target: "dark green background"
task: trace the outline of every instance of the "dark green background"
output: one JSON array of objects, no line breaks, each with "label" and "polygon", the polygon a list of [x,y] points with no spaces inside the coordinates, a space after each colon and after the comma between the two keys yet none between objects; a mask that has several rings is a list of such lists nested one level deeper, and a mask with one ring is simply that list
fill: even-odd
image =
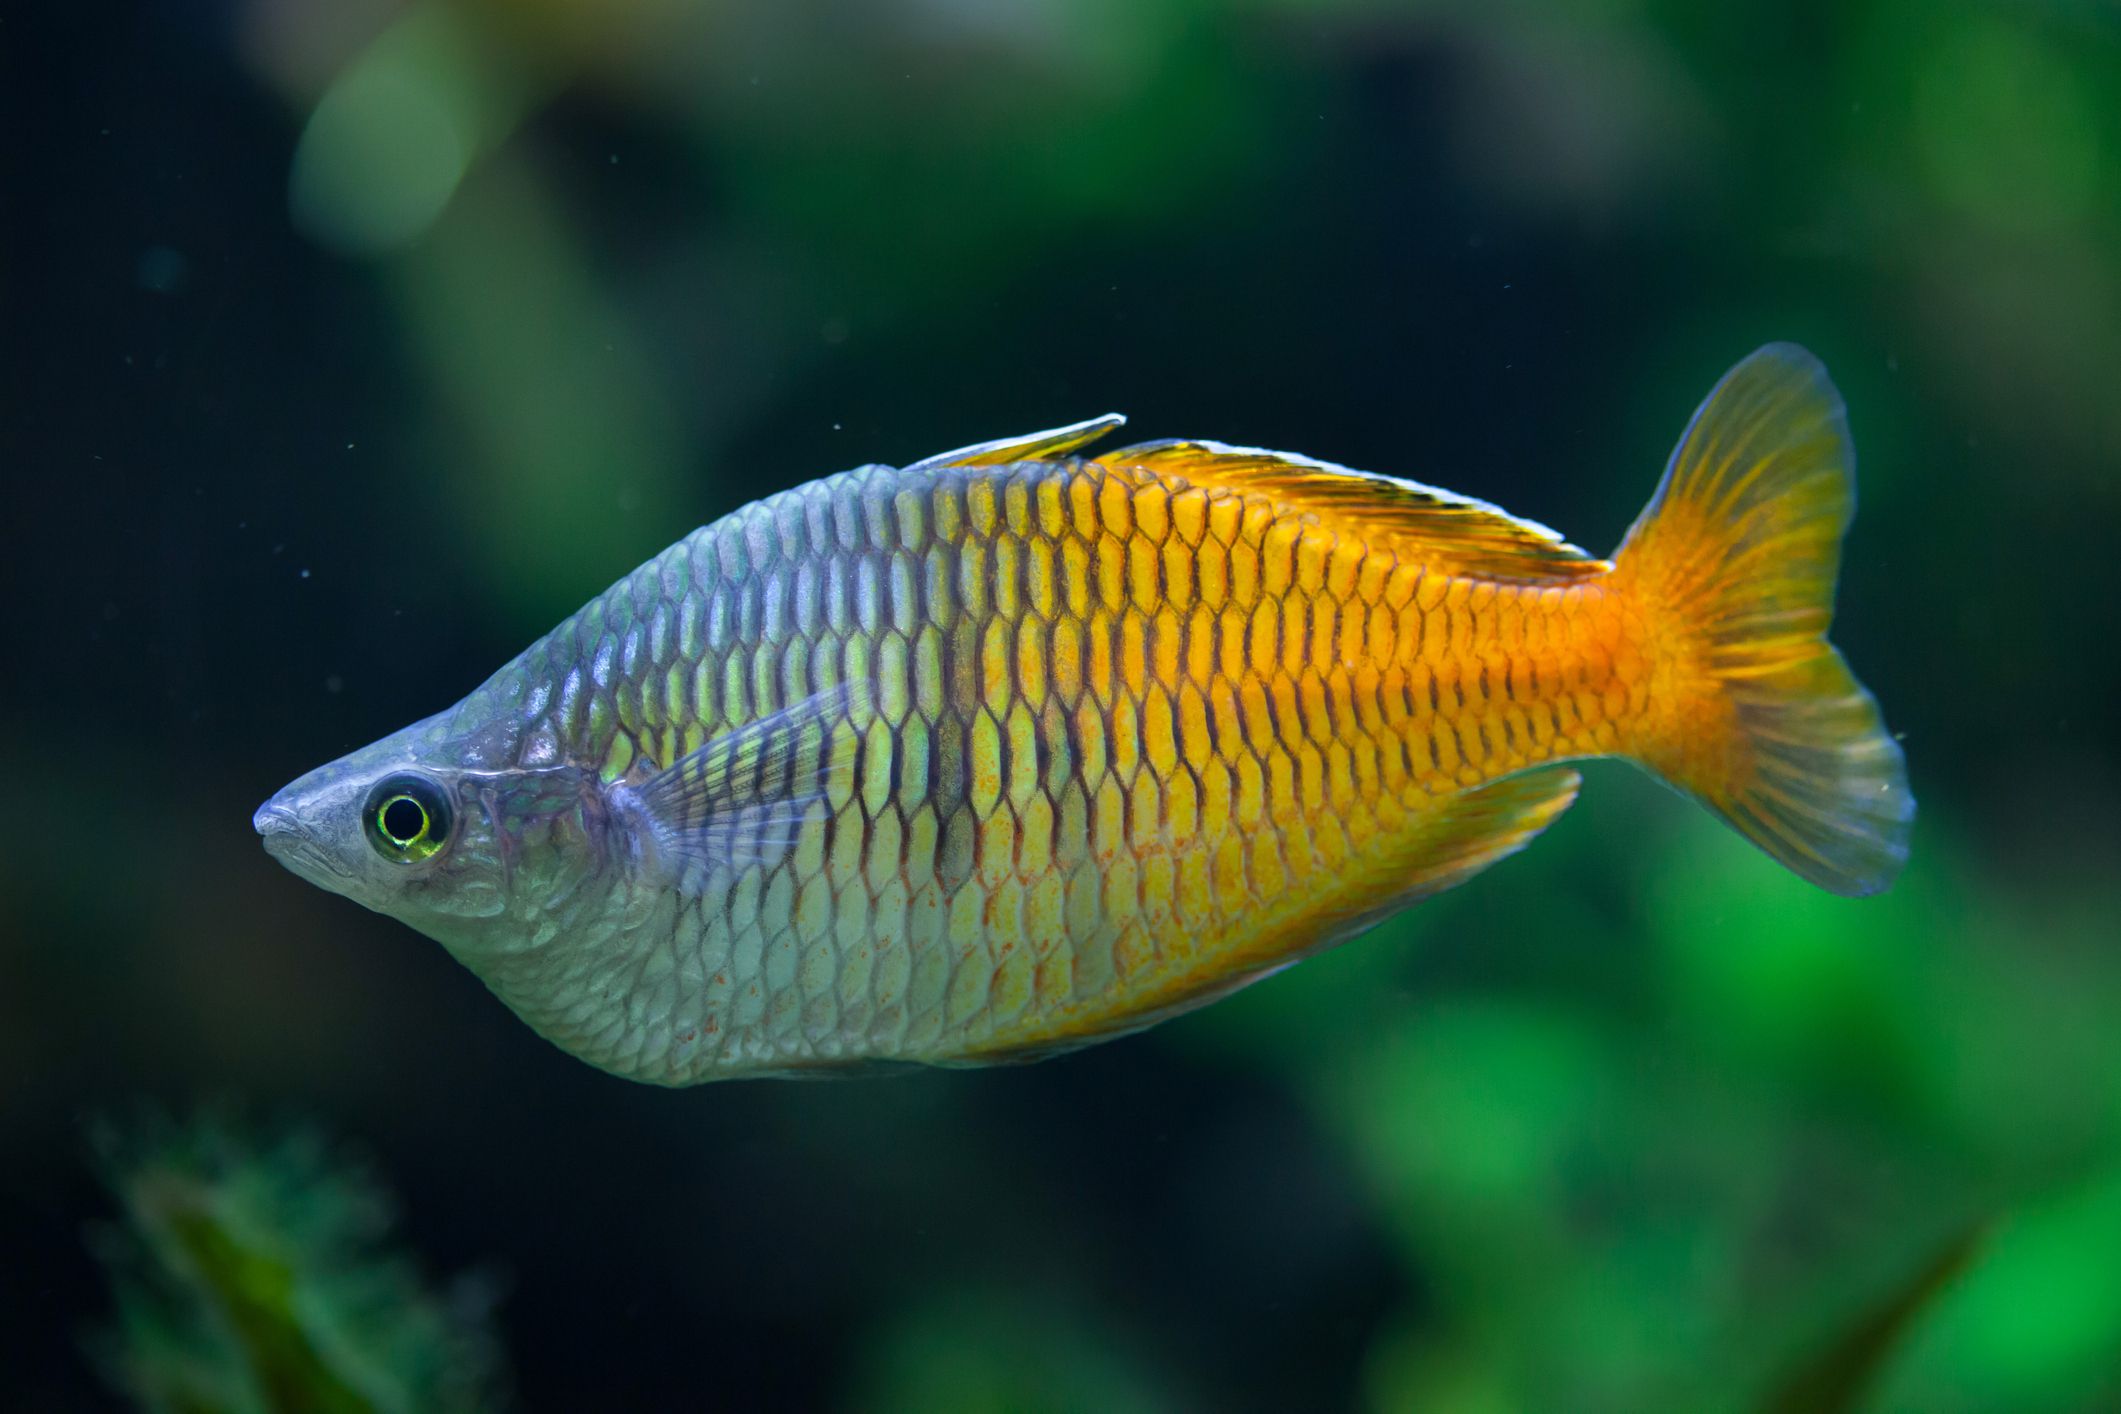
[{"label": "dark green background", "polygon": [[[2102,0],[1514,0],[831,0],[166,3],[7,6],[4,204],[6,663],[0,725],[0,1405],[70,1410],[95,1396],[74,1336],[106,1303],[80,1230],[107,1207],[83,1165],[82,1118],[136,1100],[221,1096],[356,1135],[391,1177],[428,1261],[507,1274],[501,1328],[530,1408],[1646,1410],[1747,1407],[1975,1222],[1994,1226],[1973,1264],[1924,1310],[1868,1395],[1873,1410],[2097,1409],[2121,1404],[2121,898],[2114,548],[2121,470],[2121,19]],[[256,847],[249,812],[288,777],[452,701],[587,596],[694,525],[796,480],[1121,409],[1141,438],[1191,434],[1296,450],[1481,495],[1604,550],[1634,515],[1692,405],[1729,363],[1772,338],[1805,342],[1845,390],[1863,468],[1835,635],[1904,736],[1921,809],[1911,870],[1888,897],[1852,903],[1807,890],[1687,804],[1616,764],[1527,856],[1333,954],[1154,1034],[1027,1070],[660,1092],[602,1077],[537,1040],[431,943],[287,876]]]}]

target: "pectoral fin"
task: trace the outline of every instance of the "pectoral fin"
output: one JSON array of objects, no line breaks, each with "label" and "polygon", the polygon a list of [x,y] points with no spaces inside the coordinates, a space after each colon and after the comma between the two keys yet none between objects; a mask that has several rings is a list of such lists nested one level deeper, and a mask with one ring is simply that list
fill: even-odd
[{"label": "pectoral fin", "polygon": [[838,791],[851,788],[861,741],[860,705],[867,699],[858,689],[842,684],[712,739],[639,785],[611,787],[615,806],[640,826],[643,865],[686,894],[698,892],[717,869],[771,868],[794,849],[813,812]]}]

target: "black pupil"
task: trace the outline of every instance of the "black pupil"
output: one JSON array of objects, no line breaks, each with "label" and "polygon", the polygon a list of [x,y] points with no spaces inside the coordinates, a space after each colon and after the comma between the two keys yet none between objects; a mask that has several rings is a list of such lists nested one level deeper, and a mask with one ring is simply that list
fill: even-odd
[{"label": "black pupil", "polygon": [[383,808],[381,824],[385,834],[398,843],[409,843],[418,837],[427,824],[427,813],[418,803],[407,797],[402,796],[389,801]]}]

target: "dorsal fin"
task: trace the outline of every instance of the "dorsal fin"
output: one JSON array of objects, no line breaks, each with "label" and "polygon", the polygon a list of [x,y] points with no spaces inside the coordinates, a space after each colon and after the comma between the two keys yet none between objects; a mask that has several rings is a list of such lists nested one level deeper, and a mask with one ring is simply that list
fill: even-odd
[{"label": "dorsal fin", "polygon": [[1031,435],[991,440],[928,457],[909,466],[905,470],[928,469],[946,466],[979,466],[1062,458],[1109,434],[1127,421],[1122,414],[1108,413],[1077,423]]},{"label": "dorsal fin", "polygon": [[1224,486],[1265,495],[1371,537],[1397,542],[1409,556],[1442,571],[1532,583],[1569,582],[1595,577],[1611,569],[1609,562],[1593,558],[1548,527],[1509,514],[1488,503],[1410,481],[1363,472],[1290,454],[1198,441],[1173,440],[1118,449],[1097,459],[1103,466],[1136,468],[1206,486]]}]

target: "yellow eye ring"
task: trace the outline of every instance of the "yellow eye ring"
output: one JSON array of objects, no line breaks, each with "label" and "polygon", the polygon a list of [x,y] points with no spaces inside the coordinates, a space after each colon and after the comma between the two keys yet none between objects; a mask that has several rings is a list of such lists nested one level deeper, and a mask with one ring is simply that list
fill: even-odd
[{"label": "yellow eye ring", "polygon": [[376,818],[377,827],[386,840],[402,849],[408,849],[426,837],[432,822],[424,806],[409,795],[399,794],[389,798],[378,807]]},{"label": "yellow eye ring", "polygon": [[385,858],[397,863],[412,863],[432,858],[448,844],[452,819],[447,795],[437,783],[422,776],[406,774],[392,777],[378,784],[370,793],[362,815],[371,845]]}]

